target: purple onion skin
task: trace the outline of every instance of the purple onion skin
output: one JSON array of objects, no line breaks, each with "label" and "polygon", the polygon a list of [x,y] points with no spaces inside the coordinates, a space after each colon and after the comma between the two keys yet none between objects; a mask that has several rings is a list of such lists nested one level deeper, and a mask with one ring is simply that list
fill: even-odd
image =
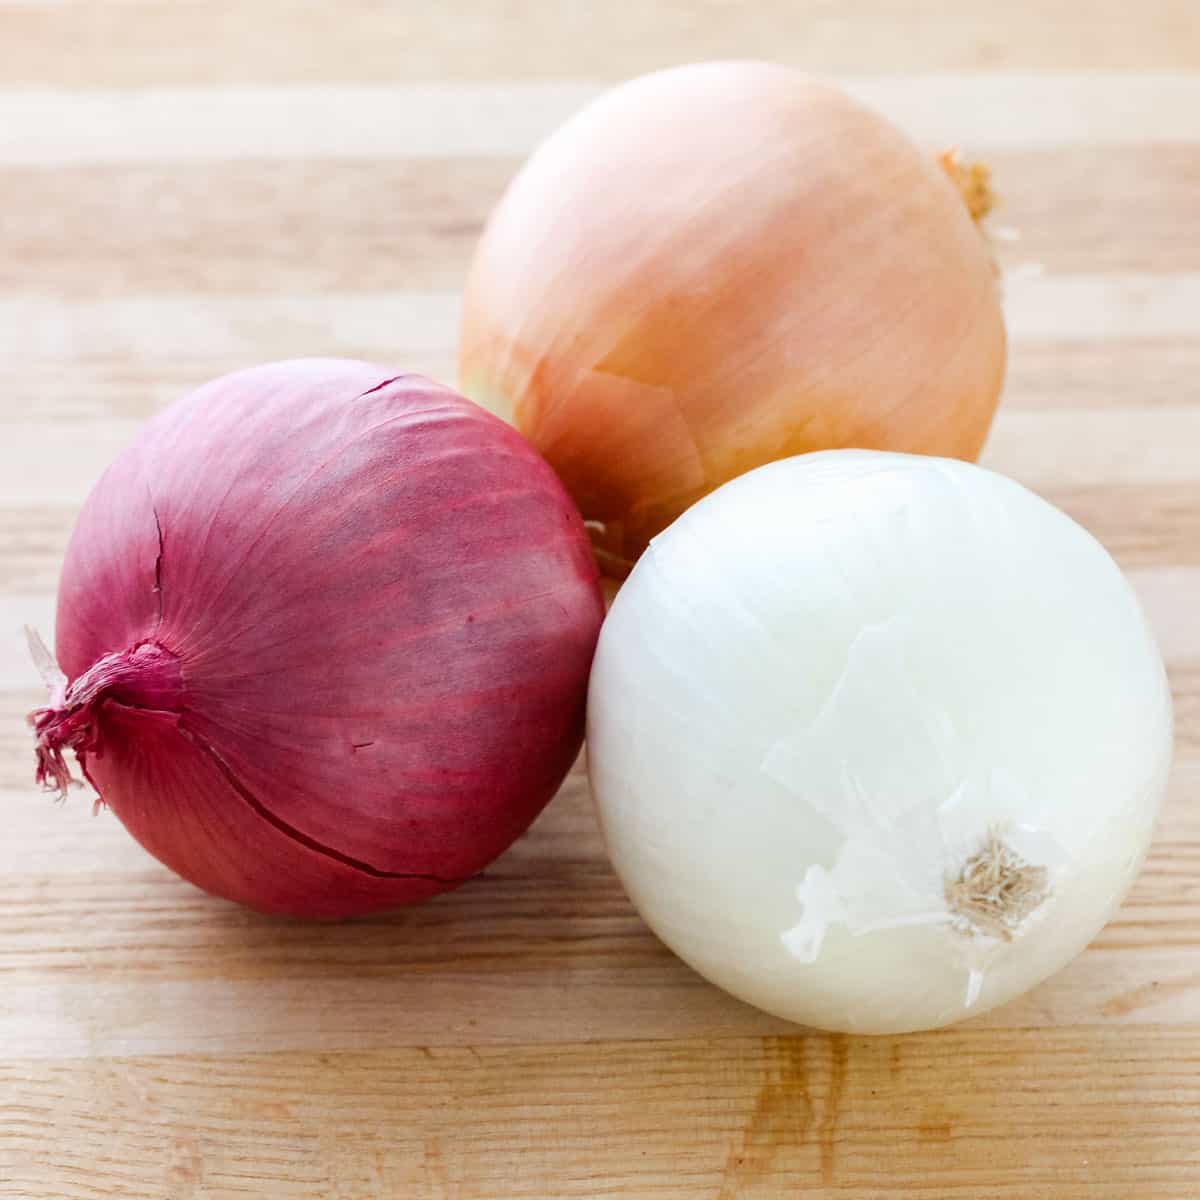
[{"label": "purple onion skin", "polygon": [[603,613],[597,573],[580,515],[552,471],[520,435],[491,414],[438,384],[356,361],[300,360],[242,371],[207,384],[157,417],[103,475],[81,511],[66,557],[58,599],[56,657],[70,682],[65,695],[35,715],[42,781],[65,787],[64,749],[72,748],[98,794],[149,852],[200,888],[263,911],[329,919],[419,901],[476,875],[519,836],[554,794],[581,746],[588,674]]}]

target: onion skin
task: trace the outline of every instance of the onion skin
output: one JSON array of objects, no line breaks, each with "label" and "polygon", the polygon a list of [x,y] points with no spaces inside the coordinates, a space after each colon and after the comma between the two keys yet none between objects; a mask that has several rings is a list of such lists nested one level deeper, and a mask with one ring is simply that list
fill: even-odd
[{"label": "onion skin", "polygon": [[707,978],[749,1003],[798,1023],[854,1033],[897,1033],[939,1027],[1005,1003],[1052,975],[1087,945],[1120,904],[1142,863],[1168,779],[1172,749],[1171,694],[1162,660],[1133,590],[1103,548],[1067,516],[1011,480],[960,461],[846,449],[806,455],[750,471],[702,500],[652,543],[618,593],[601,632],[589,693],[588,762],[594,799],[613,862],[635,906],[663,941]]},{"label": "onion skin", "polygon": [[983,445],[1004,379],[1005,333],[993,262],[957,188],[933,154],[924,154],[891,124],[837,91],[782,67],[748,62],[695,65],[651,74],[608,92],[554,134],[525,165],[489,221],[470,271],[461,330],[460,385],[465,394],[510,416],[559,473],[587,519],[605,524],[604,550],[629,560],[696,499],[725,481],[768,461],[814,450],[857,446],[975,459]]},{"label": "onion skin", "polygon": [[548,465],[506,424],[438,384],[362,362],[307,360],[269,365],[216,380],[158,416],[104,474],[81,513],[67,553],[59,593],[56,652],[70,686],[37,715],[40,774],[46,783],[64,785],[63,751],[70,746],[102,799],[149,851],[182,876],[211,892],[264,911],[333,918],[406,903],[444,891],[478,872],[518,836],[553,795],[580,748],[588,671],[603,613],[597,575],[580,517]]}]

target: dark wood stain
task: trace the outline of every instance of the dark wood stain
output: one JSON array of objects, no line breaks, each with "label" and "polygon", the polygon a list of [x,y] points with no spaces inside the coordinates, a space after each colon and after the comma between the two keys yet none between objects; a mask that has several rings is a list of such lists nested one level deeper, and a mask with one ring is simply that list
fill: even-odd
[{"label": "dark wood stain", "polygon": [[847,1034],[830,1034],[828,1038],[830,1057],[828,1089],[821,1121],[818,1129],[821,1174],[824,1184],[833,1183],[835,1174],[838,1125],[847,1080],[849,1051]]},{"label": "dark wood stain", "polygon": [[738,1200],[757,1184],[771,1179],[778,1169],[780,1157],[789,1150],[803,1146],[816,1117],[810,1089],[807,1060],[807,1043],[819,1035],[763,1038],[760,1065],[762,1077],[754,1105],[741,1135],[731,1147],[726,1159],[718,1200]]}]

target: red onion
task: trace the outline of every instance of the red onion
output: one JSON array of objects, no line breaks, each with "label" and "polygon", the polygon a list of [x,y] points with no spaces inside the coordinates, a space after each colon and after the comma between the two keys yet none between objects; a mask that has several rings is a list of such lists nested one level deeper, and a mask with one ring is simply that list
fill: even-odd
[{"label": "red onion", "polygon": [[39,781],[63,791],[69,778],[62,752],[70,747],[101,798],[152,854],[199,887],[261,910],[330,918],[415,901],[458,885],[508,847],[553,795],[581,745],[588,672],[603,612],[597,577],[581,518],[553,473],[519,434],[482,409],[438,384],[364,363],[308,359],[253,368],[212,382],[158,416],[104,474],[81,511],[67,554],[58,597],[57,658],[69,682],[35,715]]}]

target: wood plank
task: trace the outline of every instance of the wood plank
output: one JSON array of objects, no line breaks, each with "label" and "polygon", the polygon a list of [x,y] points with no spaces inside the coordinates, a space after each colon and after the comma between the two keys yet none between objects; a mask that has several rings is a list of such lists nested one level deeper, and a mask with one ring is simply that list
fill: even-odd
[{"label": "wood plank", "polygon": [[819,71],[1185,68],[1195,65],[1198,39],[1191,0],[1148,0],[1133,7],[1122,0],[1092,0],[1084,9],[1074,0],[1010,0],[1002,12],[956,0],[914,0],[900,7],[888,0],[862,0],[851,9],[821,0],[769,0],[748,6],[733,0],[661,0],[653,5],[623,5],[618,19],[608,6],[536,0],[459,0],[452,22],[438,6],[378,4],[370,0],[343,0],[337,5],[267,0],[10,0],[0,7],[0,41],[8,50],[2,74],[10,84],[76,86],[82,63],[97,86],[136,87],[159,84],[218,84],[441,79],[624,77],[675,62],[713,58],[764,57]]},{"label": "wood plank", "polygon": [[[641,923],[608,865],[580,768],[528,835],[470,885],[417,908],[341,924],[307,924],[261,917],[199,893],[145,856],[109,813],[93,819],[82,791],[62,809],[27,790],[4,796],[10,838],[0,852],[0,910],[6,913],[6,939],[0,947],[0,1058],[317,1048],[336,1050],[408,1044],[486,1043],[764,1035],[791,1028],[712,989],[665,950]],[[1200,744],[1188,738],[1148,863],[1123,908],[1079,960],[1024,998],[969,1023],[975,1029],[1193,1022],[1199,1003],[1200,825],[1191,799],[1200,780]],[[2,761],[16,768],[22,748],[5,744]]]},{"label": "wood plank", "polygon": [[[0,290],[68,295],[74,299],[180,293],[192,295],[407,290],[452,291],[460,287],[486,216],[519,166],[519,160],[466,158],[386,161],[236,161],[206,164],[112,164],[61,168],[16,167],[0,170],[0,193],[9,198],[0,232]],[[997,152],[989,157],[1002,204],[990,224],[1010,239],[993,243],[1005,269],[1036,261],[1047,273],[1200,272],[1200,241],[1190,236],[1200,178],[1200,148],[1189,145]],[[1129,210],[1138,211],[1138,228],[1129,228]],[[1105,200],[1119,192],[1130,206]]]},{"label": "wood plank", "polygon": [[[36,420],[47,430],[46,439],[63,436],[69,425],[112,417],[141,422],[203,382],[257,361],[253,341],[240,347],[161,354],[148,345],[139,352],[84,350],[61,356],[0,355],[0,385],[9,402],[0,412],[0,424]],[[1104,408],[1188,406],[1197,402],[1194,380],[1200,376],[1200,339],[1186,336],[1120,340],[1024,340],[1011,346],[1003,403],[1005,410],[1047,410],[1084,412]],[[392,358],[408,369],[452,384],[457,376],[457,357],[450,343],[440,350],[399,344],[414,340],[402,335],[395,346],[341,346],[341,351],[372,359]],[[292,334],[281,344],[263,331],[257,338],[258,355],[306,352],[303,334]],[[1159,537],[1170,539],[1175,527],[1168,525],[1156,530]],[[330,344],[324,332],[306,347]]]},{"label": "wood plank", "polygon": [[860,1039],[833,1035],[592,1045],[398,1048],[368,1053],[296,1053],[0,1063],[7,1180],[38,1200],[112,1194],[131,1200],[191,1195],[218,1198],[268,1194],[294,1200],[423,1195],[469,1200],[498,1197],[776,1197],[811,1193],[874,1200],[883,1180],[896,1193],[968,1200],[1054,1196],[1058,1200],[1193,1200],[1200,1171],[1200,1026],[1100,1030],[995,1030],[984,1042],[969,1030],[903,1038]]},{"label": "wood plank", "polygon": [[1200,378],[1200,340],[1192,338],[1158,338],[1079,341],[1047,339],[1027,340],[1011,345],[1002,403],[1006,409],[1075,410],[1137,406],[1145,408],[1196,403],[1195,379]]},{"label": "wood plank", "polygon": [[[604,88],[595,82],[542,80],[534,82],[303,87],[149,88],[143,90],[26,88],[0,91],[0,167],[37,165],[61,167],[91,164],[322,158],[333,160],[523,155]],[[1081,74],[1005,74],[837,77],[848,90],[917,136],[937,144],[966,144],[975,150],[1033,149],[1083,143],[1095,147],[1152,140],[1160,145],[1200,142],[1200,74]]]},{"label": "wood plank", "polygon": [[[448,334],[441,348],[422,347],[408,326],[403,327],[391,345],[364,345],[337,339],[325,325],[319,333],[306,335],[303,328],[284,327],[282,332],[264,323],[240,342],[190,353],[181,346],[178,353],[160,353],[146,341],[140,350],[116,348],[110,353],[99,347],[35,356],[0,353],[0,383],[9,402],[0,411],[0,426],[37,421],[48,439],[62,435],[69,424],[112,417],[138,423],[208,380],[274,357],[310,354],[324,346],[326,353],[396,363],[409,370],[453,385],[457,372],[457,357]],[[1180,343],[1179,353],[1186,358],[1190,346]],[[1167,382],[1163,388],[1173,396],[1179,393]],[[380,340],[393,340],[389,329]]]},{"label": "wood plank", "polygon": [[[377,292],[247,295],[142,294],[90,301],[60,298],[43,292],[0,294],[0,354],[58,361],[64,368],[75,359],[167,359],[177,354],[241,360],[245,365],[268,358],[313,355],[343,355],[391,349],[393,353],[431,352],[444,354],[454,348],[460,303],[455,293],[393,291]],[[6,405],[9,418],[27,419],[29,414]]]},{"label": "wood plank", "polygon": [[[446,355],[454,352],[460,304],[456,293],[396,290],[249,294],[139,293],[112,297],[67,299],[41,291],[0,293],[0,352],[34,362],[52,357],[65,365],[74,360],[168,358],[176,354],[225,359],[383,351]],[[1004,286],[1006,319],[1014,345],[1028,341],[1092,341],[1110,338],[1193,339],[1200,335],[1200,272],[1165,275],[1135,273],[1014,278]],[[28,416],[14,406],[5,408],[9,415]]]},{"label": "wood plank", "polygon": [[[1136,407],[1107,409],[1089,413],[1084,420],[1078,412],[1040,411],[1002,408],[998,413],[980,461],[985,466],[1009,475],[1034,489],[1134,485],[1195,484],[1196,446],[1200,444],[1200,404],[1186,407],[1147,409]],[[1086,423],[1086,436],[1081,436],[1082,424]]]},{"label": "wood plank", "polygon": [[1177,753],[1189,753],[1200,748],[1200,668],[1188,668],[1180,667],[1170,672],[1175,709],[1175,744]]},{"label": "wood plank", "polygon": [[[1196,485],[1192,481],[1174,484],[1125,486],[1100,484],[1077,486],[1040,485],[1036,490],[1089,530],[1127,571],[1171,563],[1184,567],[1200,565],[1200,514],[1195,503]],[[1186,610],[1200,601],[1200,591],[1191,577],[1182,575],[1171,585],[1179,599],[1180,607]]]},{"label": "wood plank", "polygon": [[1189,231],[1195,228],[1195,211],[1189,212],[1189,201],[1200,189],[1200,144],[1157,145],[1149,133],[1146,145],[1068,146],[1042,150],[998,150],[985,156],[992,170],[998,204],[987,226],[1017,240],[996,243],[1000,263],[1009,268],[1024,262],[1038,263],[1047,273],[1168,272],[1191,271],[1200,254]]},{"label": "wood plank", "polygon": [[[1185,487],[1195,479],[1195,446],[1200,443],[1200,406],[1098,410],[1088,416],[1088,438],[1080,438],[1078,413],[1001,409],[980,462],[1009,475],[1037,490],[1065,489]],[[106,465],[134,438],[141,422],[113,420],[99,422],[81,421],[56,434],[57,471],[46,472],[40,453],[47,435],[37,426],[11,424],[5,429],[0,451],[0,508],[51,508],[81,504]]]},{"label": "wood plank", "polygon": [[1020,276],[1016,271],[1005,278],[1005,316],[1009,335],[1014,344],[1028,339],[1076,341],[1122,338],[1193,336],[1200,330],[1200,275],[1180,273],[1165,275],[1147,273]]},{"label": "wood plank", "polygon": [[109,165],[64,168],[16,167],[0,170],[0,193],[6,197],[6,217],[0,228],[0,290],[69,294],[77,299],[142,293],[185,294],[378,290],[397,287],[442,292],[459,288],[484,219],[518,164],[517,160],[464,158],[381,162],[300,161]]}]

